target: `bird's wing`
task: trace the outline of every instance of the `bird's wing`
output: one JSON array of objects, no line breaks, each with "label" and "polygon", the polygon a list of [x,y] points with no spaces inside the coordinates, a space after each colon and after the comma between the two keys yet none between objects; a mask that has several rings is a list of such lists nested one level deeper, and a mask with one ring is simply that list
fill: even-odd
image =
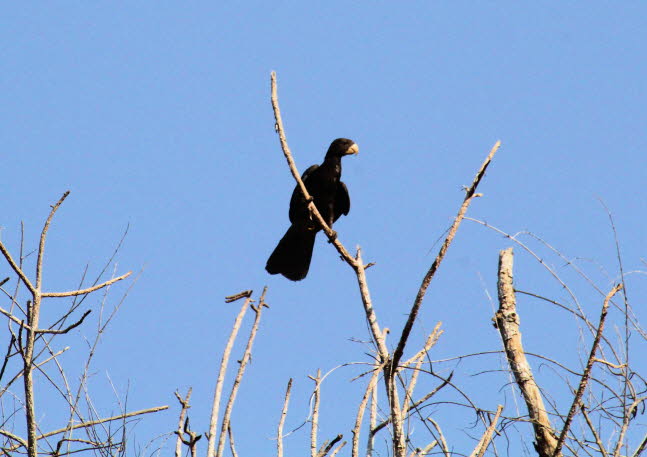
[{"label": "bird's wing", "polygon": [[[297,183],[294,189],[291,197],[289,211],[289,218],[292,223],[301,218],[307,217],[307,212],[304,205],[305,201],[302,193]],[[315,164],[311,166],[302,174],[301,178],[307,188],[307,181],[309,177],[319,166]]]},{"label": "bird's wing", "polygon": [[337,190],[335,197],[334,208],[334,222],[342,215],[348,215],[350,208],[350,199],[347,187],[344,183],[340,181]]}]

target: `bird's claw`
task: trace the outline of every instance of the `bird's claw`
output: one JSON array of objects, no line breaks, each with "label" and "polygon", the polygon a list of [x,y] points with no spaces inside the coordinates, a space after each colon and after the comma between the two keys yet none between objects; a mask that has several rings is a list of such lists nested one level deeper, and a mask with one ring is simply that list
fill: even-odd
[{"label": "bird's claw", "polygon": [[337,232],[333,230],[331,230],[331,234],[330,234],[328,242],[331,243],[337,239]]}]

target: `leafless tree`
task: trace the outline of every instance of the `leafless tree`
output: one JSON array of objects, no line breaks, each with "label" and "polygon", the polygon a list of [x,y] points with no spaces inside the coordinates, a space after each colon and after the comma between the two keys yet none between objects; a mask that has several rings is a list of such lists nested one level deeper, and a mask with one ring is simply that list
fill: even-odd
[{"label": "leafless tree", "polygon": [[[131,418],[167,409],[167,405],[138,411],[126,411],[123,404],[121,413],[110,417],[101,417],[95,407],[88,385],[89,369],[99,341],[127,294],[108,312],[106,308],[108,293],[111,286],[131,276],[130,272],[101,281],[111,262],[112,257],[92,285],[84,286],[86,270],[78,287],[70,291],[58,292],[49,291],[43,287],[43,263],[48,230],[56,212],[70,193],[66,192],[51,209],[42,230],[36,251],[35,272],[32,280],[27,271],[27,256],[24,252],[24,236],[21,236],[19,256],[15,259],[0,240],[0,251],[16,277],[12,292],[7,290],[12,283],[10,277],[0,281],[0,289],[7,305],[0,308],[0,313],[6,317],[9,340],[0,373],[1,437],[0,455],[26,455],[35,457],[39,454],[57,456],[88,452],[106,456],[126,455],[125,429]],[[58,356],[71,349],[60,345],[57,341],[72,330],[87,323],[87,319],[93,310],[89,307],[84,311],[86,296],[97,291],[104,291],[98,310],[97,327],[94,340],[88,341],[89,351],[84,368],[75,388],[72,374],[65,370]],[[54,408],[61,421],[59,428],[44,431],[38,421],[38,403],[45,393],[53,392],[48,401],[59,399],[59,406]],[[51,301],[53,307],[60,306],[60,312],[46,324],[41,323],[41,311],[44,301]],[[22,381],[22,390],[14,388],[18,381]],[[68,303],[61,308],[60,303]]]}]

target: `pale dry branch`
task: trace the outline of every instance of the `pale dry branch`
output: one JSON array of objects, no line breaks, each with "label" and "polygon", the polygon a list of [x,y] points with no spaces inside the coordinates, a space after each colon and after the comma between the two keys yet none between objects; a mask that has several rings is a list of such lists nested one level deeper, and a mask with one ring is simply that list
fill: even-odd
[{"label": "pale dry branch", "polygon": [[186,398],[182,398],[176,390],[175,395],[181,406],[181,410],[179,418],[178,427],[176,432],[177,436],[175,452],[175,457],[182,457],[182,436],[185,419],[187,412],[190,407],[189,401],[192,393],[192,388],[189,388],[185,397]]},{"label": "pale dry branch", "polygon": [[[403,411],[404,414],[408,414],[417,408],[426,401],[433,396],[439,391],[450,383],[454,373],[452,371],[447,379],[442,378],[442,382],[438,386],[418,400],[412,404],[407,410]],[[391,417],[389,417],[378,425],[373,425],[371,430],[372,430],[373,435],[379,431],[387,425],[391,423]]]},{"label": "pale dry branch", "polygon": [[11,267],[18,276],[27,287],[32,294],[36,292],[36,289],[22,270],[15,262],[7,249],[0,240],[0,251],[4,256],[7,261]]},{"label": "pale dry branch", "polygon": [[623,408],[623,421],[613,454],[616,457],[620,456],[620,452],[623,444],[624,444],[624,438],[629,426],[630,421],[640,404],[647,400],[647,397],[640,397],[635,399],[631,405],[627,408]]},{"label": "pale dry branch", "polygon": [[632,457],[639,457],[647,447],[647,435],[646,435],[641,443],[636,450],[632,455]]},{"label": "pale dry branch", "polygon": [[258,307],[250,306],[256,314],[243,356],[240,361],[239,366],[229,397],[222,420],[216,456],[222,457],[225,443],[225,437],[230,420],[231,414],[235,400],[246,366],[250,359],[253,345],[262,314],[263,308],[268,306],[264,301],[267,287],[265,287],[259,300]]},{"label": "pale dry branch", "polygon": [[43,297],[58,297],[56,298],[65,297],[76,296],[88,294],[97,290],[104,288],[127,278],[132,274],[132,270],[120,276],[111,279],[101,284],[96,285],[85,289],[63,292],[44,292],[40,295]]},{"label": "pale dry branch", "polygon": [[502,143],[498,140],[491,150],[476,174],[471,186],[466,190],[466,194],[463,202],[445,240],[442,245],[437,256],[423,279],[422,283],[413,304],[406,323],[404,327],[396,349],[393,354],[392,360],[393,366],[397,369],[398,364],[403,354],[404,349],[417,316],[428,287],[436,272],[445,256],[448,249],[455,236],[458,229],[473,198],[476,196],[475,191],[484,175],[488,166]]},{"label": "pale dry branch", "polygon": [[330,457],[335,457],[340,450],[347,444],[347,441],[343,441],[330,455]]},{"label": "pale dry branch", "polygon": [[588,427],[593,435],[599,450],[603,457],[607,457],[608,455],[597,430],[591,420],[584,404],[580,403],[580,407]]},{"label": "pale dry branch", "polygon": [[[53,436],[73,430],[82,429],[109,422],[126,419],[132,417],[147,414],[154,413],[168,409],[167,405],[121,414],[116,416],[88,421],[79,424],[75,424],[70,427],[66,427],[58,429],[39,435],[38,440],[44,439]],[[19,448],[20,446],[7,449],[8,452],[12,452]]]},{"label": "pale dry branch", "polygon": [[378,379],[381,372],[381,367],[376,367],[373,372],[362,399],[359,406],[354,427],[352,431],[353,436],[352,443],[352,457],[359,457],[359,442],[360,430],[364,415],[365,410],[370,396],[376,388]]},{"label": "pale dry branch", "polygon": [[44,254],[45,244],[46,239],[48,230],[54,215],[60,206],[67,197],[71,191],[66,191],[55,205],[53,205],[48,217],[42,230],[41,233],[37,257],[36,270],[36,281],[35,288],[39,291],[41,290],[42,280],[42,266]]},{"label": "pale dry branch", "polygon": [[431,333],[428,337],[423,347],[413,358],[406,362],[403,366],[407,366],[415,361],[415,365],[412,376],[406,389],[406,393],[402,410],[406,413],[409,409],[409,405],[412,400],[415,387],[419,375],[421,371],[420,370],[425,358],[432,346],[434,346],[441,334],[440,327],[441,323],[438,322]]},{"label": "pale dry branch", "polygon": [[278,426],[277,433],[277,457],[283,457],[283,429],[285,421],[287,414],[292,384],[293,380],[294,379],[290,378],[287,385],[285,397],[280,419]]},{"label": "pale dry branch", "polygon": [[496,313],[495,318],[507,356],[508,362],[526,403],[531,422],[534,430],[537,451],[541,457],[552,457],[556,448],[557,441],[553,435],[552,429],[539,388],[536,383],[522,345],[519,316],[516,309],[516,299],[513,284],[513,252],[511,247],[500,252],[499,261],[498,284],[499,309]]},{"label": "pale dry branch", "polygon": [[376,385],[372,390],[371,397],[371,402],[369,422],[370,426],[367,443],[367,450],[366,455],[369,457],[372,455],[374,447],[375,433],[374,431],[376,427],[377,421],[378,397],[378,389]]},{"label": "pale dry branch", "polygon": [[8,438],[19,443],[21,446],[27,448],[28,444],[24,439],[6,430],[0,429],[0,435],[6,436]]},{"label": "pale dry branch", "polygon": [[602,309],[599,323],[596,334],[584,372],[582,376],[572,404],[557,442],[554,452],[555,456],[559,455],[570,427],[571,422],[580,403],[588,382],[590,374],[594,364],[596,353],[598,349],[604,328],[606,318],[608,311],[609,302],[616,293],[623,288],[622,282],[613,288],[605,298]]},{"label": "pale dry branch", "polygon": [[317,373],[316,377],[309,376],[309,378],[315,382],[315,386],[313,392],[313,396],[314,402],[311,423],[310,445],[311,451],[311,457],[317,457],[317,442],[318,420],[319,416],[320,394],[321,370],[319,369]]},{"label": "pale dry branch", "polygon": [[439,425],[435,420],[430,417],[428,419],[432,424],[438,434],[438,438],[435,440],[439,443],[444,456],[449,457],[451,456],[450,451],[443,433]]},{"label": "pale dry branch", "polygon": [[418,448],[413,451],[412,456],[413,457],[424,457],[428,456],[431,450],[438,445],[438,441],[434,440],[422,449]]},{"label": "pale dry branch", "polygon": [[238,457],[238,455],[235,448],[235,444],[231,423],[229,423],[228,428],[228,437],[230,446],[230,450],[232,454],[232,457]]},{"label": "pale dry branch", "polygon": [[232,348],[242,322],[242,320],[252,300],[251,297],[252,291],[250,290],[225,298],[225,302],[229,303],[244,297],[245,300],[236,318],[233,326],[222,357],[214,395],[208,437],[208,442],[207,457],[213,457],[215,452],[216,435],[216,431],[218,424],[218,416],[223,385],[228,364]]},{"label": "pale dry branch", "polygon": [[0,307],[0,314],[4,315],[12,321],[27,330],[32,330],[25,324],[24,320],[19,319],[8,311]]},{"label": "pale dry branch", "polygon": [[492,439],[492,436],[494,432],[504,406],[498,404],[497,410],[494,417],[475,448],[470,457],[482,457],[487,449]]},{"label": "pale dry branch", "polygon": [[[202,438],[202,434],[199,435],[190,429],[188,416],[184,422],[183,429],[177,433],[180,440],[182,444],[186,445],[189,449],[192,457],[197,457],[197,442]],[[185,438],[184,435],[188,435],[188,439]]]}]

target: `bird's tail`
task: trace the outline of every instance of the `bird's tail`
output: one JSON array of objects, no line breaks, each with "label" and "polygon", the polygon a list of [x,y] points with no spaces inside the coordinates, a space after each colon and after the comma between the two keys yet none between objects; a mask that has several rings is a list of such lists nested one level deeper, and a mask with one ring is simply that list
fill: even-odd
[{"label": "bird's tail", "polygon": [[298,281],[304,279],[308,272],[311,260],[315,238],[317,231],[304,226],[291,225],[280,241],[268,260],[265,269],[271,274],[280,274],[293,281]]}]

